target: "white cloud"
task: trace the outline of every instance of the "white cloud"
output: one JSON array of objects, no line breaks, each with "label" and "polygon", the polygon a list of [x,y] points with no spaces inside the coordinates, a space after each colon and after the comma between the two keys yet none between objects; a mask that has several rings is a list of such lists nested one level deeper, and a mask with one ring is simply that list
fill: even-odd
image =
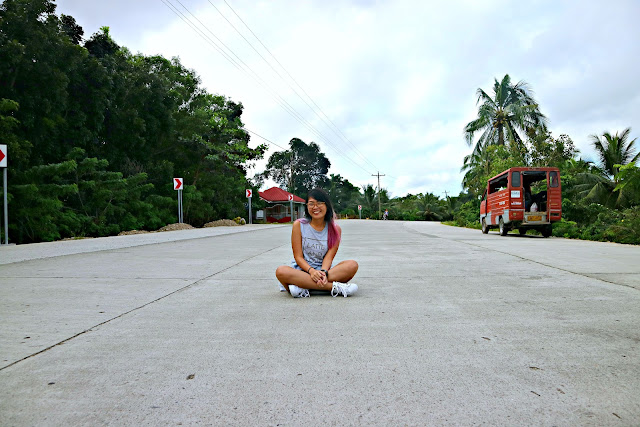
[{"label": "white cloud", "polygon": [[[640,4],[633,0],[610,2],[605,7],[596,2],[582,2],[579,9],[573,4],[544,0],[523,4],[500,0],[490,2],[358,1],[270,1],[228,0],[235,10],[351,142],[347,143],[314,114],[205,0],[180,0],[292,107],[329,140],[330,144],[291,116],[260,85],[233,66],[158,1],[127,2],[114,0],[101,12],[115,39],[135,52],[179,56],[185,66],[195,69],[210,92],[223,94],[244,105],[243,120],[248,128],[286,148],[292,137],[318,142],[333,164],[330,173],[339,173],[356,185],[377,184],[376,169],[386,175],[381,182],[394,196],[423,192],[458,194],[460,188],[462,159],[470,151],[463,139],[463,126],[476,117],[476,88],[491,92],[493,81],[509,73],[514,81],[525,80],[531,85],[555,136],[567,132],[586,156],[591,152],[587,135],[633,127],[632,138],[640,132],[640,88],[637,77],[640,30],[635,21],[640,14]],[[80,24],[99,22],[92,4],[72,0],[59,0],[58,12],[75,16]],[[213,2],[265,57],[269,55],[222,2]],[[350,144],[354,144],[376,168],[361,159]],[[344,154],[337,154],[332,145],[340,146]],[[98,27],[84,29],[89,35]]]}]

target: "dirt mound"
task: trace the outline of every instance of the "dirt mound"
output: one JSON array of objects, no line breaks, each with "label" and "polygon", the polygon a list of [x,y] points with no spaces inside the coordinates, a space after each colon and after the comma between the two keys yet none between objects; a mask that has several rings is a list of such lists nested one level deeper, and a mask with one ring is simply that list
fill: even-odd
[{"label": "dirt mound", "polygon": [[205,228],[209,227],[228,226],[236,226],[241,225],[230,219],[221,219],[204,224],[203,228],[204,226]]},{"label": "dirt mound", "polygon": [[157,232],[172,231],[181,230],[194,229],[194,227],[188,224],[182,223],[173,223],[175,224],[170,224],[163,227],[156,231],[159,231]]},{"label": "dirt mound", "polygon": [[150,231],[144,230],[131,230],[127,231],[124,231],[119,233],[118,236],[131,235],[139,234],[143,234],[150,233]]}]

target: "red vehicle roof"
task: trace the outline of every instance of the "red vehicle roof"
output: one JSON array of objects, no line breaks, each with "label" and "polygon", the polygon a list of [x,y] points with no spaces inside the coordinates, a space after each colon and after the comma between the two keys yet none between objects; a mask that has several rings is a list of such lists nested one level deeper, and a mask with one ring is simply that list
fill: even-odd
[{"label": "red vehicle roof", "polygon": [[[264,200],[270,202],[289,202],[289,195],[293,194],[290,193],[280,188],[276,187],[272,187],[262,192],[259,192],[259,196]],[[305,203],[305,199],[303,199],[295,195],[293,195],[293,202]]]},{"label": "red vehicle roof", "polygon": [[543,171],[547,172],[551,171],[555,171],[559,172],[559,169],[556,167],[526,167],[522,166],[524,167],[514,167],[507,169],[504,171],[490,178],[489,181],[491,181],[509,171],[519,171],[523,172],[528,171]]}]

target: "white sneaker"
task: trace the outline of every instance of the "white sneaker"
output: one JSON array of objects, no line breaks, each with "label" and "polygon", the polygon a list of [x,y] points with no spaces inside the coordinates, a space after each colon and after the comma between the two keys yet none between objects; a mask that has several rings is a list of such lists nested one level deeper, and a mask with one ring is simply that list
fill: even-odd
[{"label": "white sneaker", "polygon": [[280,283],[279,284],[279,288],[280,292],[286,292],[286,288]]},{"label": "white sneaker", "polygon": [[301,288],[295,285],[289,285],[289,291],[291,295],[295,298],[303,298],[310,297],[310,294],[308,289]]},{"label": "white sneaker", "polygon": [[345,297],[352,295],[357,292],[358,288],[357,284],[351,283],[343,283],[334,281],[331,293],[332,297],[335,297],[342,294]]}]

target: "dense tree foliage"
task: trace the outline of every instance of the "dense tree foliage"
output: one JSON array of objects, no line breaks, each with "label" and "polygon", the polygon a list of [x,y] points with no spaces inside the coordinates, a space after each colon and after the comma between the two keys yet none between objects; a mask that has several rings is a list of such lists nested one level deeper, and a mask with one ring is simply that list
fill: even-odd
[{"label": "dense tree foliage", "polygon": [[580,159],[579,153],[570,137],[564,134],[555,139],[547,129],[545,121],[533,99],[522,95],[520,106],[503,108],[502,113],[510,111],[515,119],[518,112],[536,113],[535,117],[515,121],[518,132],[506,131],[505,135],[514,137],[503,138],[499,137],[499,128],[506,123],[495,106],[505,104],[499,102],[510,85],[506,75],[502,82],[494,86],[495,99],[490,98],[478,88],[479,100],[484,102],[479,106],[478,119],[465,127],[467,142],[471,143],[476,130],[485,129],[471,153],[463,159],[463,187],[473,199],[460,204],[454,211],[454,222],[459,225],[478,227],[479,197],[483,192],[488,179],[513,166],[552,166],[560,168],[563,191],[563,222],[554,225],[554,235],[566,237],[640,244],[640,173],[637,164],[640,154],[636,152],[635,139],[630,140],[631,129],[627,128],[620,133],[603,132],[602,136],[592,134],[591,142],[599,160],[596,164]]},{"label": "dense tree foliage", "polygon": [[335,211],[343,215],[354,216],[356,215],[355,209],[360,201],[360,193],[359,188],[351,183],[340,175],[331,174],[327,185],[326,189],[332,201]]},{"label": "dense tree foliage", "polygon": [[563,221],[553,228],[557,236],[640,244],[640,168],[631,129],[594,136],[590,139],[599,158],[596,164],[581,159],[572,139],[566,135],[553,137],[527,83],[512,84],[509,75],[494,84],[492,97],[478,88],[478,118],[465,126],[465,139],[474,150],[463,159],[463,193],[443,198],[430,192],[391,198],[387,190],[368,185],[359,188],[337,173],[327,176],[331,163],[316,143],[292,138],[288,150],[274,153],[269,159],[265,172],[248,181],[245,174],[254,161],[263,157],[266,147],[249,148],[249,134],[242,128],[242,104],[202,89],[198,76],[175,59],[134,54],[114,41],[107,26],[83,41],[84,31],[71,16],[57,14],[52,0],[5,0],[0,6],[0,141],[9,147],[10,240],[15,243],[48,241],[66,237],[111,235],[129,229],[156,229],[177,219],[177,204],[171,178],[184,177],[184,220],[197,227],[211,220],[245,214],[244,188],[260,189],[265,178],[271,178],[293,193],[304,196],[309,188],[320,187],[327,189],[340,216],[358,217],[357,206],[362,205],[362,218],[379,218],[378,206],[389,211],[390,220],[447,220],[458,225],[478,227],[479,198],[489,178],[513,166],[555,166],[560,168],[563,188]]},{"label": "dense tree foliage", "polygon": [[265,178],[272,178],[273,180],[293,194],[306,195],[307,191],[313,188],[318,187],[326,188],[328,184],[327,174],[331,164],[325,154],[320,151],[320,147],[315,142],[307,143],[298,138],[292,138],[289,143],[290,148],[288,150],[277,152],[271,155],[268,161],[264,174]]},{"label": "dense tree foliage", "polygon": [[249,148],[249,134],[243,130],[242,105],[219,95],[208,94],[201,86],[198,76],[175,59],[169,60],[159,56],[134,55],[113,40],[106,26],[80,46],[84,32],[71,16],[55,15],[55,4],[48,0],[5,0],[0,7],[0,139],[8,145],[9,156],[10,240],[17,243],[52,240],[63,237],[107,235],[134,228],[154,229],[177,220],[177,204],[172,185],[172,177],[184,177],[184,220],[197,226],[214,219],[244,214],[244,188],[252,188],[246,177],[246,171],[253,161],[262,157],[266,147]]},{"label": "dense tree foliage", "polygon": [[[611,135],[608,131],[604,133],[602,138],[597,135],[592,135],[591,140],[599,161],[594,167],[579,174],[579,194],[587,200],[614,208],[622,208],[637,205],[640,201],[634,185],[625,185],[631,177],[630,169],[638,160],[640,153],[636,153],[635,146],[636,139],[628,141],[631,129],[627,128],[620,134]],[[630,165],[623,174],[620,174],[621,167]]]}]

